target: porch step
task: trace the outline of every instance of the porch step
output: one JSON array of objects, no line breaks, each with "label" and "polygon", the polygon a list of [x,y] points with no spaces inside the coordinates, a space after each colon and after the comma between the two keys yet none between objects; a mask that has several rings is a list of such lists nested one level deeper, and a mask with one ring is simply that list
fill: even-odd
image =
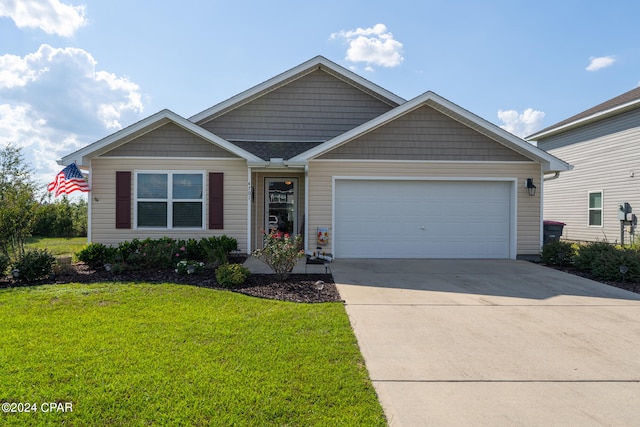
[{"label": "porch step", "polygon": [[[295,274],[325,274],[325,269],[324,265],[306,265],[306,258],[301,258],[296,264],[292,272]],[[252,256],[250,256],[243,264],[246,268],[250,270],[252,274],[274,274],[274,272],[262,261]],[[306,272],[304,271],[306,266]]]}]

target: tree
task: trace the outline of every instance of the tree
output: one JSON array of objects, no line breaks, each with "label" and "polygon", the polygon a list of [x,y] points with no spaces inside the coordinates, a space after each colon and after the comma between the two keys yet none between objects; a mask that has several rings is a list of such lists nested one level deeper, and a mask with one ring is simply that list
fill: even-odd
[{"label": "tree", "polygon": [[88,208],[87,201],[83,199],[73,202],[65,195],[59,200],[53,201],[50,194],[45,196],[45,200],[38,204],[35,213],[35,218],[32,231],[32,236],[49,237],[62,237],[87,236],[87,216]]},{"label": "tree", "polygon": [[0,149],[0,251],[8,256],[12,254],[18,256],[23,255],[25,238],[29,235],[34,218],[36,205],[35,194],[35,185],[30,175],[29,169],[22,154],[21,149],[10,144]]}]

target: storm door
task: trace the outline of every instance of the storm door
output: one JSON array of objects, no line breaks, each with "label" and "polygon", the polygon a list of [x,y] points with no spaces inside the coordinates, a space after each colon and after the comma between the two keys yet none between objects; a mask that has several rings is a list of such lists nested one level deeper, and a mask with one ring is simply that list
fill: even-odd
[{"label": "storm door", "polygon": [[298,180],[295,178],[273,178],[269,177],[265,179],[265,230],[278,230],[287,233],[291,235],[295,235],[298,226],[297,221],[297,206]]}]

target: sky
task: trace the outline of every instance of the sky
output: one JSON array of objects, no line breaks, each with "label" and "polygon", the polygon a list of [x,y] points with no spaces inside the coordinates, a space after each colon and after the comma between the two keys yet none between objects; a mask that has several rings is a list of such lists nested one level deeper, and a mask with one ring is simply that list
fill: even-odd
[{"label": "sky", "polygon": [[0,146],[12,145],[20,147],[38,182],[45,186],[61,168],[55,160],[166,108],[186,118],[198,113],[318,55],[323,56],[408,100],[429,90],[522,138],[632,89],[640,85],[640,2],[630,0],[596,1],[445,0],[347,1],[300,2],[291,0],[254,1],[222,0],[143,1],[131,0],[0,0]]}]

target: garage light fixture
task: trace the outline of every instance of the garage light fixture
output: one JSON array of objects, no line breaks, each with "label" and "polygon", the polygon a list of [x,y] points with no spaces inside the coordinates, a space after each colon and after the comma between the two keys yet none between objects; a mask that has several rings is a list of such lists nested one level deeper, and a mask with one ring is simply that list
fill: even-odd
[{"label": "garage light fixture", "polygon": [[537,187],[535,186],[533,182],[533,178],[527,178],[526,185],[526,187],[528,191],[529,196],[535,196],[536,190]]}]

